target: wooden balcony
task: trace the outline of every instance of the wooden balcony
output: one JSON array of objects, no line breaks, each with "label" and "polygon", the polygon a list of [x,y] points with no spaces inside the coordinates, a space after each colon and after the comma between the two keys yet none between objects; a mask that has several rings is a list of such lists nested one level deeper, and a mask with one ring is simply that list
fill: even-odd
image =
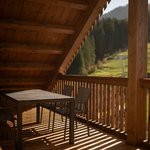
[{"label": "wooden balcony", "polygon": [[[74,86],[73,96],[76,95],[78,87],[83,86],[91,89],[91,96],[89,100],[89,110],[91,130],[93,134],[89,137],[87,137],[82,124],[80,125],[82,130],[76,130],[76,141],[74,145],[69,145],[67,141],[65,142],[61,140],[63,127],[60,123],[62,129],[52,133],[47,130],[45,124],[35,125],[24,128],[24,148],[27,149],[99,149],[136,149],[127,145],[122,140],[114,138],[112,135],[108,135],[109,132],[122,138],[127,142],[134,145],[142,145],[146,146],[150,149],[150,80],[146,78],[147,74],[147,60],[148,18],[148,0],[129,0],[128,33],[128,79],[116,78],[98,78],[78,76],[63,76],[56,78],[59,73],[65,74],[68,68],[74,59],[87,36],[93,28],[107,6],[110,0],[95,0],[91,1],[87,0],[64,0],[46,1],[40,0],[36,1],[30,0],[15,1],[11,0],[0,1],[0,54],[0,92],[9,92],[37,88],[49,90],[52,87],[55,92],[61,93],[65,84]],[[5,147],[0,149],[13,149],[13,141],[1,142]],[[35,117],[31,109],[28,115],[31,120]],[[82,115],[78,117],[84,122],[87,117]],[[107,134],[101,131],[108,131]]]},{"label": "wooden balcony", "polygon": [[[57,81],[53,90],[56,92],[62,92],[61,88],[62,89],[64,85],[70,85],[74,87],[73,97],[74,96],[75,97],[78,87],[86,87],[90,88],[91,92],[91,96],[89,100],[89,112],[90,124],[93,126],[118,136],[124,139],[127,139],[127,135],[130,134],[128,130],[129,126],[127,118],[130,114],[128,111],[127,103],[129,103],[129,100],[127,99],[128,91],[127,93],[128,79],[126,78],[114,78],[98,77],[76,76],[58,76]],[[141,108],[139,109],[139,113],[143,110],[145,114],[145,118],[144,116],[143,120],[144,121],[139,123],[144,125],[143,132],[144,136],[139,145],[150,148],[150,118],[149,120],[150,112],[150,80],[147,78],[145,78],[140,80],[140,86],[142,90],[144,90],[145,95],[143,100],[143,104],[145,102],[144,108],[141,103]],[[84,121],[86,118],[86,116],[80,116],[82,115],[78,116]],[[135,106],[130,106],[133,107]]]},{"label": "wooden balcony", "polygon": [[[82,150],[91,149],[91,150],[100,149],[107,150],[105,149],[113,150],[117,150],[115,149],[122,150],[129,150],[133,149],[133,150],[138,148],[142,150],[144,150],[144,148],[131,146],[132,145],[127,145],[124,140],[111,134],[109,134],[97,128],[91,126],[90,129],[90,136],[87,135],[87,130],[86,125],[82,123],[78,123],[78,127],[75,131],[75,144],[70,146],[68,138],[68,133],[67,136],[66,141],[63,140],[64,130],[64,122],[61,121],[61,117],[57,115],[56,118],[56,122],[54,132],[52,133],[50,129],[49,131],[47,127],[48,115],[48,111],[44,109],[44,116],[43,120],[41,124],[35,124],[25,125],[23,131],[24,140],[23,145],[23,149],[26,150],[34,150],[32,149],[41,150],[50,150],[48,149],[57,150],[74,150],[78,149]],[[9,135],[9,140],[0,140],[0,150],[13,150],[14,148],[14,144],[13,135]],[[24,124],[28,122],[29,123],[30,121],[30,123],[35,121],[35,110],[34,108],[24,112],[23,116],[23,120]],[[11,131],[11,129],[8,130]]]},{"label": "wooden balcony", "polygon": [[[52,89],[53,92],[62,93],[62,89],[64,88],[64,85],[70,85],[74,87],[73,91],[72,96],[76,97],[79,87],[87,87],[91,90],[91,94],[88,103],[88,108],[90,127],[90,136],[88,137],[86,132],[86,127],[84,123],[87,117],[83,115],[79,115],[78,118],[83,124],[80,123],[78,129],[75,129],[75,145],[69,145],[69,140],[63,141],[64,123],[60,121],[60,117],[57,117],[57,122],[55,128],[55,132],[52,133],[51,130],[47,130],[48,116],[48,111],[44,110],[44,118],[41,124],[33,124],[28,126],[24,125],[24,149],[34,149],[32,148],[41,149],[64,149],[68,150],[77,149],[126,149],[134,148],[126,144],[126,140],[128,135],[127,125],[128,126],[127,118],[128,114],[127,101],[127,84],[128,78],[113,78],[99,77],[77,76],[61,75],[57,77],[57,78]],[[150,123],[149,119],[150,113],[150,79],[146,78],[145,79],[141,79],[140,86],[144,89],[145,93],[145,99],[146,103],[145,114],[144,122],[140,122],[146,127],[142,130],[145,134],[144,138],[139,145],[144,148],[150,148]],[[35,109],[32,105],[32,108],[28,108],[24,110],[23,117],[23,124],[31,123],[35,122],[36,117],[35,114]],[[5,142],[1,140],[0,145],[5,147],[7,147],[3,149],[9,149],[13,144],[12,140]],[[5,99],[5,105],[7,103]]]}]

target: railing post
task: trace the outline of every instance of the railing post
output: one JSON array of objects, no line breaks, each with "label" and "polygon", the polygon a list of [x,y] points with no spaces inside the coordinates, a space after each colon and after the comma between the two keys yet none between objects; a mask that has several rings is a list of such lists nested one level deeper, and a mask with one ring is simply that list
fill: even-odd
[{"label": "railing post", "polygon": [[144,91],[141,86],[140,83],[140,79],[146,77],[147,71],[147,31],[148,5],[148,1],[146,0],[129,0],[129,14],[128,35],[128,57],[129,55],[128,64],[128,90],[127,111],[127,142],[131,144],[138,145],[145,138],[146,112],[146,103]]}]

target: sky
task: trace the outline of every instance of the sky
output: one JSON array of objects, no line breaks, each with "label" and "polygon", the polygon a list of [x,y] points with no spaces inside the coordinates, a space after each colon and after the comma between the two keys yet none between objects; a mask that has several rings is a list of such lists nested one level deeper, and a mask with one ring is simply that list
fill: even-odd
[{"label": "sky", "polygon": [[[112,10],[116,8],[116,7],[123,6],[124,6],[128,4],[128,0],[111,0],[104,12],[104,14],[107,13]],[[148,3],[150,3],[150,0],[148,0]]]}]

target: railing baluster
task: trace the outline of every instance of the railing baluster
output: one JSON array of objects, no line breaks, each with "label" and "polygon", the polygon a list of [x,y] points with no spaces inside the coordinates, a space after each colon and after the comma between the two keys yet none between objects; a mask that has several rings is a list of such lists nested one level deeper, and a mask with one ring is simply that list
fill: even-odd
[{"label": "railing baluster", "polygon": [[119,87],[117,85],[116,92],[116,129],[119,129]]},{"label": "railing baluster", "polygon": [[98,118],[100,117],[98,117],[99,107],[98,108],[99,104],[98,97],[99,95],[98,88],[99,90],[98,86],[99,88],[98,84],[95,84],[95,97],[96,105],[95,103],[96,112],[95,116],[96,118],[96,122],[98,122]]},{"label": "railing baluster", "polygon": [[107,119],[106,123],[108,127],[110,124],[110,85],[107,85],[107,94],[106,92],[107,98],[107,113],[106,111],[107,116],[106,119]]},{"label": "railing baluster", "polygon": [[150,90],[148,90],[148,107],[149,105],[148,110],[148,121],[147,119],[148,123],[148,140],[150,143]]},{"label": "railing baluster", "polygon": [[125,101],[124,106],[124,117],[125,117],[124,122],[124,126],[125,128],[124,130],[127,134],[127,106],[126,101],[127,97],[126,99],[127,92],[127,88],[125,86],[124,88],[124,97]]},{"label": "railing baluster", "polygon": [[120,130],[123,131],[123,127],[124,115],[124,100],[123,91],[123,87],[120,87]]},{"label": "railing baluster", "polygon": [[114,124],[115,116],[115,111],[114,113],[115,109],[114,111],[115,107],[113,106],[115,106],[114,99],[114,85],[112,85],[112,89],[111,98],[111,127],[114,128],[115,128]]},{"label": "railing baluster", "polygon": [[96,109],[95,104],[96,106],[95,97],[95,83],[93,83],[93,119],[95,122],[96,118]]},{"label": "railing baluster", "polygon": [[102,123],[102,109],[103,111],[102,106],[103,106],[102,99],[103,95],[102,97],[102,84],[100,84],[100,91],[99,89],[100,96],[100,100],[98,101],[100,101],[99,105],[100,111],[100,121],[98,122]]},{"label": "railing baluster", "polygon": [[90,84],[91,94],[91,105],[90,103],[91,111],[91,118],[93,121],[93,83]]},{"label": "railing baluster", "polygon": [[103,124],[106,125],[106,84],[104,84],[103,87]]}]

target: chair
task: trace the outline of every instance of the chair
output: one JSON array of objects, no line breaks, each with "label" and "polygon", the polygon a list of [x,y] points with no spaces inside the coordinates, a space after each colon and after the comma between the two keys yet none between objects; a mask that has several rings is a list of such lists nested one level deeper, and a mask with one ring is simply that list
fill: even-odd
[{"label": "chair", "polygon": [[0,132],[2,136],[4,136],[7,140],[8,138],[7,124],[7,120],[8,121],[12,122],[13,126],[14,135],[15,143],[15,147],[16,145],[16,133],[15,122],[16,118],[14,116],[11,112],[9,108],[1,107],[0,108],[0,122],[1,132]]},{"label": "chair", "polygon": [[[76,121],[77,119],[78,114],[85,114],[86,116],[87,123],[88,137],[89,135],[89,124],[88,109],[88,99],[90,95],[90,89],[81,87],[78,89],[78,93],[77,96],[75,100],[75,111],[74,109],[75,117]],[[67,107],[62,109],[58,109],[57,106],[54,111],[55,112],[59,114],[64,115],[66,117],[65,122],[64,138],[65,141],[66,135],[67,119],[68,116],[69,118],[69,105],[67,105]],[[76,128],[77,126],[77,121],[76,123]]]},{"label": "chair", "polygon": [[[65,104],[61,102],[62,103],[58,102],[60,103],[56,102],[50,102],[52,103],[45,104],[41,104],[42,109],[41,110],[41,119],[42,121],[43,109],[44,108],[49,110],[49,116],[48,125],[48,129],[50,129],[50,125],[51,111],[54,111],[55,109],[55,107],[61,107],[65,105]],[[62,93],[64,95],[71,96],[71,95],[73,88],[72,86],[65,85],[63,90]],[[54,131],[54,127],[55,115],[55,111],[53,114],[53,119],[52,132]]]}]

